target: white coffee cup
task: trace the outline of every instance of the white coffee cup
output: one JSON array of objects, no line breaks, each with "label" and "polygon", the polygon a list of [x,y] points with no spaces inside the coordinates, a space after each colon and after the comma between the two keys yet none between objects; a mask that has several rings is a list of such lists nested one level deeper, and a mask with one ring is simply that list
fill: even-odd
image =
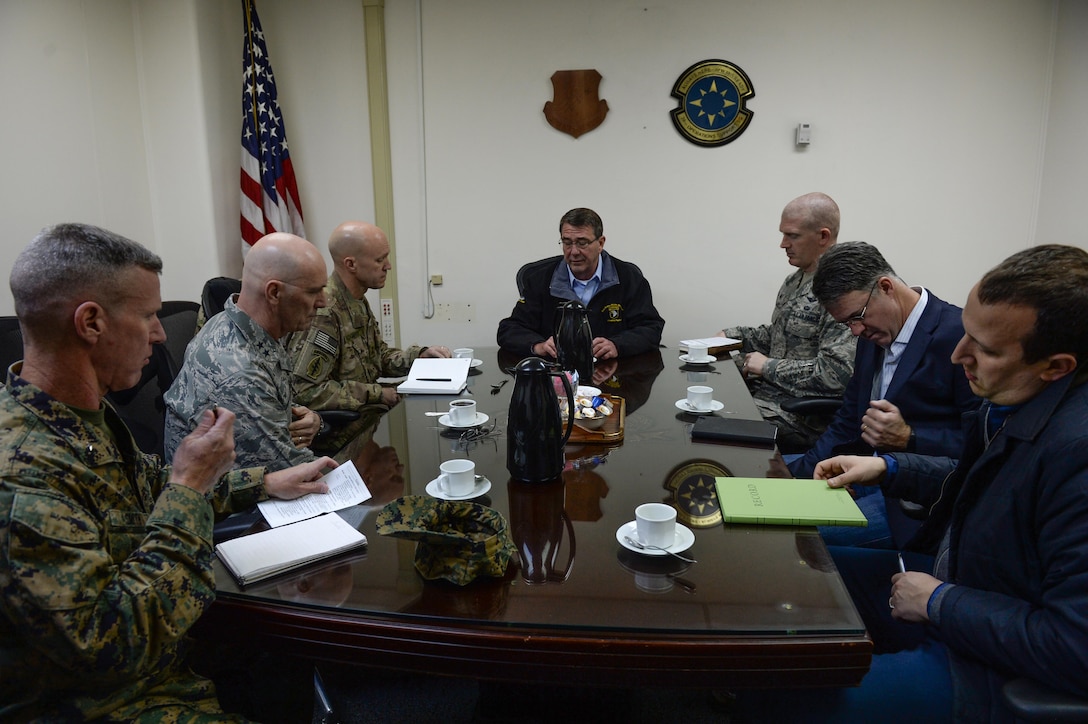
[{"label": "white coffee cup", "polygon": [[474,357],[474,348],[457,348],[453,350],[453,354],[454,358],[464,358],[472,360]]},{"label": "white coffee cup", "polygon": [[640,542],[646,545],[661,548],[667,548],[675,543],[676,523],[677,514],[675,508],[663,503],[647,503],[638,506],[635,510],[637,536]]},{"label": "white coffee cup", "polygon": [[687,357],[689,362],[699,362],[706,361],[711,357],[708,353],[708,347],[703,344],[693,343],[688,345],[688,350]]},{"label": "white coffee cup", "polygon": [[448,413],[451,424],[458,426],[466,426],[474,424],[477,416],[476,403],[474,400],[458,398],[450,402],[449,413]]},{"label": "white coffee cup", "polygon": [[475,462],[465,459],[457,459],[444,462],[440,465],[441,472],[438,485],[440,491],[447,495],[455,497],[461,497],[471,494],[475,487]]},{"label": "white coffee cup", "polygon": [[712,408],[713,392],[713,388],[703,385],[694,385],[687,388],[687,402],[690,408],[701,411],[708,411]]}]

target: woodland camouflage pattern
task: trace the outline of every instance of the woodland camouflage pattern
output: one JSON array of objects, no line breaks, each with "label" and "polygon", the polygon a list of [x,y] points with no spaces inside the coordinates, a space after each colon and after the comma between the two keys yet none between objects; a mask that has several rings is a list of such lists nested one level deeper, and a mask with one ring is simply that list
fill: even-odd
[{"label": "woodland camouflage pattern", "polygon": [[498,511],[476,503],[438,500],[424,496],[405,496],[387,504],[376,517],[377,533],[418,541],[414,566],[424,578],[430,580],[442,578],[463,586],[480,576],[502,577],[516,548],[510,536],[507,522]]},{"label": "woodland camouflage pattern", "polygon": [[788,399],[806,397],[841,397],[852,374],[856,342],[849,328],[836,322],[821,306],[812,291],[812,275],[805,279],[803,271],[799,270],[786,278],[779,290],[771,323],[754,327],[739,326],[724,329],[726,336],[743,341],[742,353],[758,351],[770,358],[763,369],[763,377],[748,379],[751,393],[764,419],[814,443],[823,429],[805,418],[782,410],[781,402]]},{"label": "woodland camouflage pattern", "polygon": [[214,598],[212,539],[213,513],[248,508],[264,497],[261,470],[237,470],[227,475],[207,498],[184,486],[169,484],[169,472],[157,457],[141,453],[112,407],[78,414],[16,375],[21,366],[16,363],[0,396],[0,693],[0,721],[78,721],[101,717],[107,721],[239,721],[220,713],[212,683],[192,674],[183,663],[185,634]]},{"label": "woodland camouflage pattern", "polygon": [[235,413],[234,436],[237,468],[264,466],[273,472],[316,459],[310,449],[296,447],[290,437],[289,427],[293,402],[289,359],[282,345],[239,308],[233,300],[228,300],[224,310],[210,319],[188,345],[183,366],[170,389],[164,397],[167,407],[165,434],[166,458],[170,460],[180,441],[195,429],[203,412],[217,405]]},{"label": "woodland camouflage pattern", "polygon": [[289,337],[287,345],[294,368],[295,400],[313,410],[359,410],[361,419],[333,432],[322,444],[329,448],[338,449],[355,437],[360,431],[376,426],[380,418],[389,408],[382,403],[382,386],[376,382],[379,377],[394,377],[406,375],[423,348],[414,346],[401,350],[388,346],[381,337],[379,325],[366,298],[355,300],[336,273],[332,273],[326,286],[327,306],[319,310],[308,332],[295,333]]}]

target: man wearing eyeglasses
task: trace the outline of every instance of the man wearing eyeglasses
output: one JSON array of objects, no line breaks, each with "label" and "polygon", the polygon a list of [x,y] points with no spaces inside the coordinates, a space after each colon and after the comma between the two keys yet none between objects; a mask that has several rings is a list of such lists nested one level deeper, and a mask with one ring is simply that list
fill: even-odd
[{"label": "man wearing eyeglasses", "polygon": [[[943,301],[922,287],[911,287],[901,280],[875,247],[864,242],[839,243],[821,258],[813,282],[814,293],[831,316],[858,338],[853,373],[835,418],[807,454],[788,465],[794,477],[811,477],[817,463],[838,454],[872,454],[902,451],[939,456],[956,456],[962,446],[961,414],[979,406],[960,365],[951,363],[951,355],[963,334],[960,308]],[[883,496],[873,495],[858,501],[870,522],[868,527],[848,530],[827,528],[820,532],[833,543],[880,547],[891,545]]]},{"label": "man wearing eyeglasses", "polygon": [[586,208],[576,208],[566,213],[559,223],[561,255],[531,263],[521,268],[517,276],[520,297],[510,316],[500,322],[497,333],[498,345],[514,353],[555,358],[556,348],[553,334],[556,306],[566,301],[578,300],[586,307],[593,336],[593,354],[600,361],[637,354],[657,348],[660,342],[664,321],[654,306],[650,286],[638,266],[618,259],[604,251],[603,222],[595,212]]}]

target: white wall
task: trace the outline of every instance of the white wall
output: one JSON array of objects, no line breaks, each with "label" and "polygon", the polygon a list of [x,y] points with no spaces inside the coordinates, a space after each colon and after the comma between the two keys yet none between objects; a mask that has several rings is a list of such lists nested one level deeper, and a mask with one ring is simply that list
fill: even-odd
[{"label": "white wall", "polygon": [[[765,321],[787,266],[777,244],[778,215],[788,199],[813,189],[832,193],[843,209],[842,238],[876,243],[904,277],[958,303],[982,271],[1017,249],[1044,240],[1087,245],[1076,209],[1088,188],[1084,175],[1088,10],[1071,0],[918,0],[914,2],[651,0],[458,0],[386,0],[401,330],[404,342],[492,345],[495,326],[515,302],[514,273],[522,263],[557,252],[557,218],[571,206],[590,205],[604,218],[609,251],[644,268],[666,321],[665,343],[712,332],[725,323]],[[63,219],[96,222],[145,242],[165,257],[164,298],[195,298],[205,278],[240,270],[237,229],[241,30],[239,4],[214,0],[0,0],[0,133],[8,166],[0,181],[0,267],[5,268],[38,228]],[[299,182],[309,236],[321,247],[333,227],[347,218],[373,218],[361,0],[258,0]],[[678,136],[669,119],[671,86],[687,66],[706,58],[724,58],[744,68],[755,86],[754,121],[741,138],[719,149],[698,148]],[[554,70],[596,67],[610,111],[602,126],[576,140],[555,130],[542,117]],[[433,299],[456,309],[473,307],[472,324],[423,319],[428,273],[445,275]],[[795,148],[792,128],[802,120],[813,124],[812,146]],[[7,290],[0,294],[0,313],[12,313]]]}]

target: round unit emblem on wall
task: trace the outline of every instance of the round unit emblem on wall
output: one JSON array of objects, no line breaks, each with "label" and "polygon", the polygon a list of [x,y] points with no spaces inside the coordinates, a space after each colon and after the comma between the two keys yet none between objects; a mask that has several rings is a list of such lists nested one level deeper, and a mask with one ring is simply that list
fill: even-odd
[{"label": "round unit emblem on wall", "polygon": [[736,139],[748,127],[754,113],[746,107],[747,100],[755,95],[751,81],[743,70],[728,61],[720,60],[705,60],[690,66],[677,80],[672,90],[672,95],[679,99],[679,107],[671,111],[671,117],[676,128],[685,138],[696,145],[712,147],[726,144]]}]

